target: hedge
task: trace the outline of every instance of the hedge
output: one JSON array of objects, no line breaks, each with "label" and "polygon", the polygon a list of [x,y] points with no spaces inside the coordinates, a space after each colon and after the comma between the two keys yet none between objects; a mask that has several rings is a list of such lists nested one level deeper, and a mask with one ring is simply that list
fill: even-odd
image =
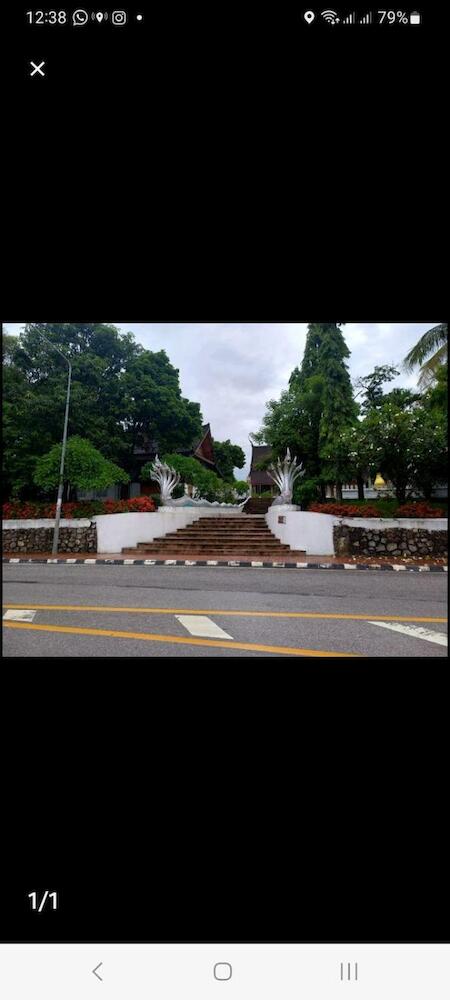
[{"label": "hedge", "polygon": [[[68,520],[84,518],[90,518],[97,515],[131,512],[153,512],[157,509],[154,500],[146,495],[132,499],[124,500],[89,500],[63,503],[61,513],[61,517]],[[23,519],[36,519],[55,518],[56,512],[56,504],[21,501],[12,501],[3,504],[2,515],[4,520]]]}]

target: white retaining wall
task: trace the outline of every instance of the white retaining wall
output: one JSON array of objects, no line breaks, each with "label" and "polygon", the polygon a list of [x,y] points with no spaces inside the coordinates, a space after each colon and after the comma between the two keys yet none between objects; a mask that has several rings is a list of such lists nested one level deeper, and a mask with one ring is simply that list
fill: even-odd
[{"label": "white retaining wall", "polygon": [[236,516],[242,513],[239,508],[159,508],[155,513],[127,513],[104,515],[97,515],[92,518],[97,527],[97,553],[120,552],[122,548],[132,548],[139,542],[151,541],[184,527],[204,517]]},{"label": "white retaining wall", "polygon": [[[443,531],[447,530],[447,519],[436,518],[420,519],[356,518],[340,518],[332,515],[310,512],[284,510],[281,505],[269,508],[265,516],[269,528],[280,541],[297,550],[305,550],[306,554],[325,555],[334,555],[333,526],[340,524],[377,530],[383,530],[391,528],[436,530]],[[284,523],[279,523],[279,517],[284,517]]]}]

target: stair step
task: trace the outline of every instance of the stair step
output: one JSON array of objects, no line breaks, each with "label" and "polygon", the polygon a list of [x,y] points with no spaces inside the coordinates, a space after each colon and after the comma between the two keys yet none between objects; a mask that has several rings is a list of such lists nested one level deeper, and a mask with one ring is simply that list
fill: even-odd
[{"label": "stair step", "polygon": [[292,561],[303,560],[305,556],[305,552],[300,550],[290,550],[286,553],[262,552],[255,553],[241,552],[193,552],[190,550],[182,552],[176,552],[170,551],[145,553],[130,549],[122,549],[122,555],[126,557],[138,559],[174,559],[183,561],[198,560],[215,560],[219,561],[236,559],[240,561]]},{"label": "stair step", "polygon": [[294,550],[277,538],[268,527],[264,514],[255,514],[249,513],[237,517],[199,518],[185,527],[168,533],[160,538],[140,542],[134,547],[122,548],[122,554],[138,558],[152,558],[190,560],[220,560],[283,561],[301,559],[305,553],[301,550]]},{"label": "stair step", "polygon": [[287,552],[291,551],[288,547],[284,548],[266,547],[262,546],[258,548],[252,549],[245,547],[234,547],[224,546],[220,547],[198,546],[166,546],[162,547],[158,546],[150,547],[143,547],[133,551],[144,552],[169,551],[173,552],[177,551],[181,552],[190,551],[217,552],[233,551],[236,552],[245,552],[253,554],[257,554],[262,551],[274,553],[281,552]]},{"label": "stair step", "polygon": [[193,552],[190,550],[182,552],[167,551],[159,552],[138,552],[133,549],[122,549],[122,556],[139,559],[150,558],[189,560],[230,560],[235,559],[257,561],[293,561],[304,558],[306,552],[299,550],[289,550],[289,552],[260,552],[256,553],[223,551],[225,552]]}]

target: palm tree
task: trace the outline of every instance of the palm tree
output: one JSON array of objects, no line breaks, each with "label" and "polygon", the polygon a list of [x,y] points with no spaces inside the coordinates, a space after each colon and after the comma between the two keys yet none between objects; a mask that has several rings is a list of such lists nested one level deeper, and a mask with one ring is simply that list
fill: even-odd
[{"label": "palm tree", "polygon": [[411,371],[417,364],[421,366],[418,384],[421,389],[428,387],[435,379],[437,369],[447,361],[448,333],[448,323],[441,323],[425,332],[419,340],[410,351],[404,360],[405,371]]}]

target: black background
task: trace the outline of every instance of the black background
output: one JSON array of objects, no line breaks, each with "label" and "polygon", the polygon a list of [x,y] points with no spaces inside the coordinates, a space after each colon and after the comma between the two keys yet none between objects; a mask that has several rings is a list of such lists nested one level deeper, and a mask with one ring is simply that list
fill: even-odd
[{"label": "black background", "polygon": [[[10,25],[4,62],[7,91],[4,152],[5,180],[5,317],[15,321],[130,317],[137,321],[304,321],[320,316],[354,321],[424,321],[444,310],[444,123],[445,13],[428,13],[421,28],[304,26],[295,5],[160,5],[145,13],[145,26],[116,29],[94,25],[89,39],[84,29],[27,28],[19,6],[8,14]],[[362,667],[271,662],[148,660],[137,664],[100,661],[9,662],[3,679],[4,861],[0,937],[4,940],[413,940],[444,939],[444,708],[449,691],[442,660],[370,661]],[[61,908],[55,913],[30,913],[28,891],[58,890]],[[45,80],[28,78],[27,61],[36,56],[52,65]]]}]

